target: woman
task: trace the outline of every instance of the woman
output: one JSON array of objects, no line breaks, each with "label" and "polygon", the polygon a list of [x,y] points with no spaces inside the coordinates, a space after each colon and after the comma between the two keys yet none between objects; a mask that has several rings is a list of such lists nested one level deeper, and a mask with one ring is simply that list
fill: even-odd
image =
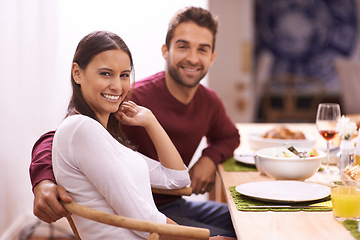
[{"label": "woman", "polygon": [[[130,88],[130,77],[133,71],[133,63],[131,53],[122,39],[115,34],[103,31],[98,31],[85,36],[79,43],[75,53],[72,66],[71,79],[73,94],[69,104],[67,116],[57,130],[53,141],[53,163],[54,173],[58,184],[63,186],[69,193],[74,201],[85,206],[102,211],[134,218],[163,223],[174,223],[157,210],[152,197],[151,187],[171,189],[185,187],[190,183],[190,178],[179,154],[167,135],[150,110],[139,106],[131,102],[126,102],[126,97]],[[148,233],[134,231],[105,225],[74,216],[74,220],[83,239],[143,239],[148,237]],[[160,163],[132,150],[121,131],[120,123],[136,126],[144,127],[153,141],[159,155]]]}]

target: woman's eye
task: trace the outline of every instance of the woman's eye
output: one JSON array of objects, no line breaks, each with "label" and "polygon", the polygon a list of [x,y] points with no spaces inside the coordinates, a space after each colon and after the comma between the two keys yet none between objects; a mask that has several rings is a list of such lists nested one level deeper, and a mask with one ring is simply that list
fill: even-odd
[{"label": "woman's eye", "polygon": [[127,78],[131,75],[127,74],[121,74],[120,77],[123,78]]},{"label": "woman's eye", "polygon": [[101,72],[100,75],[106,76],[110,76],[110,73],[108,72]]}]

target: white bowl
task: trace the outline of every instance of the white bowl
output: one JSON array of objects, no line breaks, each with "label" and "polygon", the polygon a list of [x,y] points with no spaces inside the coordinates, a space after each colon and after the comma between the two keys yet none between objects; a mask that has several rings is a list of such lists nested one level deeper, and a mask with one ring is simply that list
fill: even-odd
[{"label": "white bowl", "polygon": [[[317,150],[319,156],[314,157],[300,158],[295,155],[288,150],[284,147],[274,147],[272,148],[266,148],[256,151],[256,158],[255,163],[260,173],[264,173],[270,177],[279,180],[298,180],[302,181],[313,176],[317,172],[320,167],[322,159],[326,157],[326,153],[320,150]],[[298,151],[305,151],[310,152],[311,148],[297,148]],[[285,155],[282,153],[285,152],[292,157],[280,157]]]},{"label": "white bowl", "polygon": [[311,148],[315,146],[316,140],[316,138],[312,135],[305,135],[306,139],[277,139],[265,138],[261,136],[263,134],[258,133],[248,134],[247,138],[250,149],[251,148],[255,150],[272,147],[280,147],[287,143],[292,145],[295,147]]}]

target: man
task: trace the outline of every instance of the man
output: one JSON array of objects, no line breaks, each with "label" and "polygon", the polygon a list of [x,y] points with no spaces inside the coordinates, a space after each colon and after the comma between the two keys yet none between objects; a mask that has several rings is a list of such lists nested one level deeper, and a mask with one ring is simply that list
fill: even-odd
[{"label": "man", "polygon": [[[234,150],[239,145],[240,137],[236,128],[227,115],[221,101],[213,91],[203,86],[199,83],[207,73],[215,58],[215,42],[218,22],[208,11],[201,8],[189,7],[176,14],[170,22],[166,38],[166,44],[162,46],[162,53],[166,63],[165,70],[136,83],[131,99],[138,104],[151,109],[168,134],[180,153],[186,165],[188,165],[203,136],[207,138],[208,146],[203,150],[202,155],[189,171],[192,182],[191,186],[195,194],[204,193],[211,190],[215,181],[216,165],[232,156]],[[235,236],[230,217],[226,204],[209,201],[205,202],[196,202],[186,201],[179,197],[164,195],[154,195],[155,201],[160,211],[180,224],[207,228],[211,230],[211,235]],[[60,198],[64,201],[72,201],[61,187],[55,185],[51,171],[44,171],[43,167],[51,165],[49,150],[54,132],[51,132],[41,137],[35,145],[33,151],[33,160],[30,171],[34,188],[34,214],[44,221],[51,222],[67,214],[58,203],[56,199]],[[124,127],[125,132],[134,145],[138,147],[138,151],[152,158],[157,159],[157,153],[149,137],[143,129],[138,127]]]}]

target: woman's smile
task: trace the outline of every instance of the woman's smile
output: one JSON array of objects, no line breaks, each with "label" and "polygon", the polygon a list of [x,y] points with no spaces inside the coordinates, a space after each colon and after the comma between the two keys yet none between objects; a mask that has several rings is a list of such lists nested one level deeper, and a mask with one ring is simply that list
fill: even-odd
[{"label": "woman's smile", "polygon": [[120,100],[121,95],[106,94],[102,93],[101,95],[107,100],[111,102],[118,102],[119,98]]}]

